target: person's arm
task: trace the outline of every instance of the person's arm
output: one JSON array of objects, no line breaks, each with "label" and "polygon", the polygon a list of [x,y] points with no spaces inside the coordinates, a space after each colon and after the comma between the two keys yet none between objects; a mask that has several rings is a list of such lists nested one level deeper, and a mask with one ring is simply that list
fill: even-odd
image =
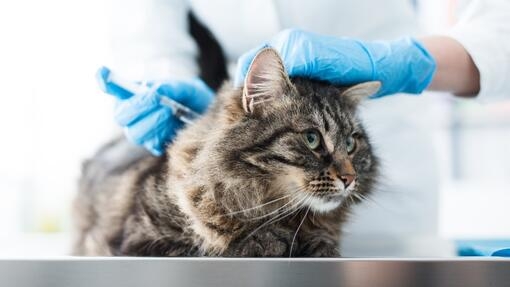
[{"label": "person's arm", "polygon": [[465,48],[453,38],[445,36],[427,36],[419,39],[436,61],[436,70],[428,89],[438,91],[447,91],[459,96],[468,97],[473,97],[477,95],[480,89],[480,73],[473,60]]},{"label": "person's arm", "polygon": [[[453,39],[462,46],[469,55],[479,71],[479,90],[476,98],[484,100],[508,99],[510,95],[510,83],[509,79],[510,71],[510,1],[506,0],[472,0],[469,5],[465,8],[458,21],[451,30],[447,31],[445,35]],[[459,73],[467,71],[456,71]]]},{"label": "person's arm", "polygon": [[[362,41],[358,39],[327,36],[299,30],[285,30],[263,45],[275,48],[281,55],[287,70],[291,76],[307,77],[341,85],[350,85],[361,82],[378,80],[382,83],[382,88],[376,97],[400,93],[419,94],[426,89],[451,92],[464,97],[494,98],[503,97],[509,98],[510,82],[507,77],[510,73],[510,0],[473,0],[467,11],[453,29],[445,35],[427,36],[417,40],[409,37],[391,41]],[[253,57],[261,46],[245,54],[239,59],[235,84],[240,85]]]}]

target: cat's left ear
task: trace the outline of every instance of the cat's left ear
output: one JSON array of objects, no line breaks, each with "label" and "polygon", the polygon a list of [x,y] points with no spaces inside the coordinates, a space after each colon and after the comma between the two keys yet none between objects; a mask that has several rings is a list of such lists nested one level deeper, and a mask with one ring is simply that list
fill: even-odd
[{"label": "cat's left ear", "polygon": [[344,97],[348,97],[352,100],[357,104],[366,98],[367,98],[377,93],[381,87],[381,82],[377,81],[369,81],[371,82],[367,82],[356,85],[349,88],[342,92],[341,96]]},{"label": "cat's left ear", "polygon": [[256,114],[260,112],[264,103],[270,102],[290,91],[293,87],[286,72],[282,61],[277,51],[271,48],[264,48],[255,56],[249,68],[245,79],[242,97],[242,103],[244,111],[249,114]]}]

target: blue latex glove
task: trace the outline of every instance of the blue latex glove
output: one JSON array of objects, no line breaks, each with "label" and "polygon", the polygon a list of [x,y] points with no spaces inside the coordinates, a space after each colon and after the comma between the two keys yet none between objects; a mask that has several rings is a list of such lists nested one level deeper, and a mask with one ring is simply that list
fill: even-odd
[{"label": "blue latex glove", "polygon": [[207,108],[214,97],[214,92],[201,80],[197,78],[186,81],[169,81],[152,84],[149,90],[143,93],[137,94],[127,94],[122,89],[118,89],[114,86],[110,87],[107,84],[104,88],[105,91],[115,96],[118,100],[115,110],[115,119],[118,124],[124,128],[125,135],[130,141],[143,146],[154,155],[158,156],[162,155],[166,144],[172,140],[178,130],[184,124],[174,117],[170,108],[160,104],[160,98],[164,96],[171,98],[176,101],[199,113],[203,113]]},{"label": "blue latex glove", "polygon": [[289,29],[281,32],[268,42],[244,54],[238,61],[235,83],[236,86],[241,86],[243,82],[250,64],[257,52],[264,47],[270,46],[276,49],[282,58],[286,69],[290,76],[298,76],[321,80],[340,85],[350,85],[362,82],[378,80],[382,83],[382,88],[374,97],[378,97],[401,92],[417,94],[422,92],[430,83],[436,68],[435,61],[425,48],[418,42],[411,38],[405,38],[394,41],[385,42],[381,41],[363,42],[355,39],[325,36],[294,29]]}]

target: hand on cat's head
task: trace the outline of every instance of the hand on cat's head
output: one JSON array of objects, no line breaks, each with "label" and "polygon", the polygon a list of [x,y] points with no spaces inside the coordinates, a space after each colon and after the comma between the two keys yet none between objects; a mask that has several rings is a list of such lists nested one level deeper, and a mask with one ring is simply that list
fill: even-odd
[{"label": "hand on cat's head", "polygon": [[[294,86],[291,82],[286,71],[283,63],[277,51],[271,48],[264,48],[257,53],[250,65],[244,82],[242,104],[243,102],[243,109],[248,113],[257,113],[263,111],[266,102],[270,102],[284,95],[290,95],[296,92]],[[368,97],[374,94],[379,90],[381,86],[380,82],[368,82],[353,86],[343,91],[337,96],[348,98],[355,104]],[[257,105],[263,105],[259,108],[256,108]]]},{"label": "hand on cat's head", "polygon": [[238,60],[234,82],[236,86],[242,85],[251,62],[255,55],[264,47],[272,47],[280,53],[288,73],[293,77],[303,77],[325,81],[337,85],[346,85],[376,80],[382,82],[382,88],[370,98],[376,98],[399,93],[418,94],[428,87],[436,70],[436,63],[430,52],[418,41],[410,37],[406,37],[392,41],[364,41],[354,38],[323,35],[299,29],[285,29],[264,44],[243,54]]}]

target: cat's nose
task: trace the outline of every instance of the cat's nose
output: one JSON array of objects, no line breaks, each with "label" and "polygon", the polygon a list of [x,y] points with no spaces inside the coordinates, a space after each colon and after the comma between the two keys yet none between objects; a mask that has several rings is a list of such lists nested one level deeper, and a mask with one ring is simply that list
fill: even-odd
[{"label": "cat's nose", "polygon": [[355,180],[356,176],[352,174],[344,174],[339,176],[341,180],[344,184],[345,188],[346,188]]},{"label": "cat's nose", "polygon": [[343,159],[336,163],[336,169],[338,178],[344,183],[344,187],[347,188],[356,178],[356,173],[350,159]]}]

